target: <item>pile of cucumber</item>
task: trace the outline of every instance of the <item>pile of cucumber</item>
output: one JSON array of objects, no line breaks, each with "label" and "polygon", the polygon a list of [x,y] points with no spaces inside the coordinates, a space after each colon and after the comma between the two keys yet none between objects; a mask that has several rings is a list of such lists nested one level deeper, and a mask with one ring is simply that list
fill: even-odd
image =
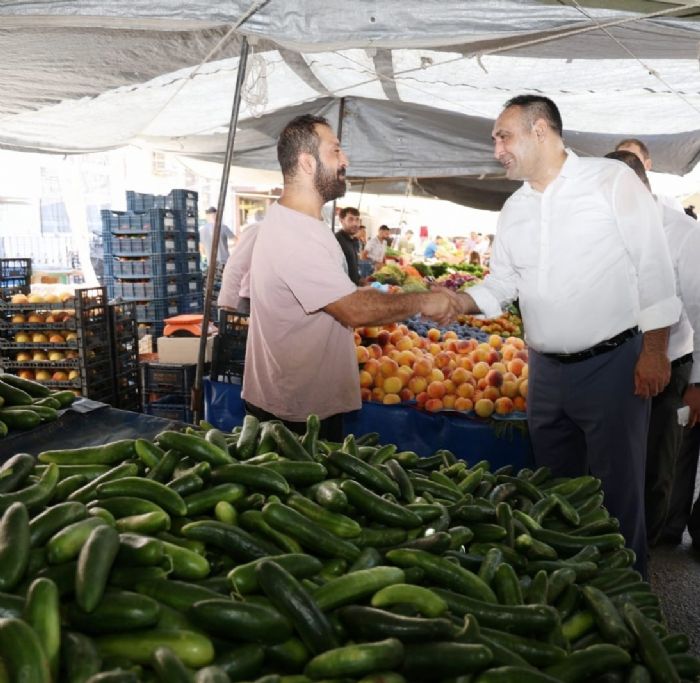
[{"label": "pile of cucumber", "polygon": [[470,466],[443,449],[428,457],[377,443],[377,435],[348,436],[341,445],[318,440],[319,418],[309,416],[306,434],[299,438],[277,421],[260,423],[250,416],[230,435],[206,425],[161,433],[153,440],[121,440],[103,446],[15,455],[0,468],[0,683],[95,683],[145,681],[204,683],[251,681],[258,683],[361,682],[545,683],[555,681],[696,681],[700,665],[683,634],[668,633],[657,598],[631,565],[635,559],[603,505],[599,479],[553,479],[546,469],[491,472],[486,460]]},{"label": "pile of cucumber", "polygon": [[22,431],[31,429],[44,422],[56,420],[60,409],[68,407],[76,398],[75,394],[69,390],[53,390],[38,382],[9,374],[0,374],[0,438],[5,437],[11,431]]}]

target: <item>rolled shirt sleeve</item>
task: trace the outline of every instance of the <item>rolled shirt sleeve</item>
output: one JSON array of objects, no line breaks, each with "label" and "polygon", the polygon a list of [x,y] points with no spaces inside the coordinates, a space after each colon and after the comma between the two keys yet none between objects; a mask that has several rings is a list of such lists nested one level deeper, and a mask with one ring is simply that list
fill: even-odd
[{"label": "rolled shirt sleeve", "polygon": [[677,267],[680,294],[684,309],[693,331],[693,364],[689,382],[694,383],[700,383],[700,225],[691,230],[683,244]]}]

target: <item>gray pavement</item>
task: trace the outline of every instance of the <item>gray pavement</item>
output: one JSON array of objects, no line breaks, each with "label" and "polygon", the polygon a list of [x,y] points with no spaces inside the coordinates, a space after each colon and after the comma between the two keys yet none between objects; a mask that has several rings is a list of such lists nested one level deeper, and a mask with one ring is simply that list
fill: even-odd
[{"label": "gray pavement", "polygon": [[[700,657],[700,552],[691,548],[691,540],[686,530],[683,539],[683,543],[676,547],[660,546],[652,550],[650,565],[650,581],[653,589],[660,597],[664,613],[668,623],[669,630],[673,632],[683,632],[689,637],[691,644],[691,651]],[[700,467],[696,481],[696,497],[700,488]]]}]

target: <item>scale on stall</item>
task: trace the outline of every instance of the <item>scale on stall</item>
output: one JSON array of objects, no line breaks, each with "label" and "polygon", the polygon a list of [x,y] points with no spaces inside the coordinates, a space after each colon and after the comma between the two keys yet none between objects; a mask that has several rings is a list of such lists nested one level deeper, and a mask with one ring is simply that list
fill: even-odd
[{"label": "scale on stall", "polygon": [[[164,320],[165,325],[163,335],[158,340],[159,363],[196,363],[199,350],[199,339],[202,334],[202,328],[203,314],[182,314]],[[213,340],[217,332],[217,327],[209,321],[206,336],[208,337],[206,347],[205,362],[211,362],[211,352]]]},{"label": "scale on stall", "polygon": [[[203,314],[182,314],[164,320],[165,325],[163,333],[165,337],[199,337],[202,333],[202,328]],[[217,327],[209,320],[207,336],[217,333]]]}]

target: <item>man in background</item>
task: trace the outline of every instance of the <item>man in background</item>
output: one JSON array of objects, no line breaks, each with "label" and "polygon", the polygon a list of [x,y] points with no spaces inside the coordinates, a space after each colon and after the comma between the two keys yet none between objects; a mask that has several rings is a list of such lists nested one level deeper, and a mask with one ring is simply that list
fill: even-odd
[{"label": "man in background", "polygon": [[[690,423],[694,424],[700,417],[700,267],[700,228],[695,221],[683,213],[657,202],[671,255],[676,281],[676,289],[683,306],[679,321],[671,327],[668,348],[668,356],[671,363],[671,379],[662,392],[653,397],[647,442],[645,501],[647,536],[650,545],[656,545],[661,539],[668,513],[674,482],[674,472],[684,430],[678,421],[678,411],[684,404],[689,406],[691,413]],[[621,161],[633,169],[647,189],[652,192],[642,160],[632,151],[618,150],[605,156]]]},{"label": "man in background", "polygon": [[398,251],[403,254],[407,254],[410,256],[415,250],[415,244],[413,240],[413,231],[409,229],[404,234],[398,241]]},{"label": "man in background", "polygon": [[390,240],[390,229],[385,225],[381,225],[378,230],[378,234],[367,241],[363,256],[374,264],[375,270],[381,268],[384,262],[386,252],[387,244]]},{"label": "man in background", "polygon": [[[636,138],[628,138],[618,142],[614,151],[628,151],[634,153],[642,162],[646,173],[652,170],[652,159],[646,145],[640,140]],[[655,193],[656,200],[663,205],[675,210],[682,212],[684,211],[682,204],[676,197]]]},{"label": "man in background", "polygon": [[355,285],[359,285],[360,281],[360,276],[358,264],[359,244],[357,237],[360,227],[360,214],[359,210],[353,207],[345,207],[339,210],[340,229],[336,231],[335,235],[346,259],[348,276]]},{"label": "man in background", "polygon": [[636,569],[646,576],[647,546],[644,513],[644,473],[650,400],[668,384],[671,368],[666,354],[669,327],[679,318],[681,304],[677,298],[670,255],[654,200],[630,169],[610,159],[581,158],[564,146],[560,111],[548,97],[524,94],[508,101],[493,128],[494,153],[510,180],[523,180],[523,185],[507,200],[500,214],[488,275],[483,283],[459,294],[465,313],[483,312],[487,317],[497,317],[505,304],[519,298],[529,352],[528,427],[537,465],[549,466],[555,476],[574,477],[590,473],[601,479],[607,508],[620,522],[621,532],[636,555]]},{"label": "man in background", "polygon": [[[207,260],[208,267],[211,267],[211,260],[213,232],[217,214],[217,209],[213,206],[208,208],[205,212],[207,223],[201,227],[199,232],[200,238],[200,252]],[[228,259],[229,255],[229,239],[233,239],[234,236],[230,228],[222,223],[217,253],[217,264],[222,270]]]}]

